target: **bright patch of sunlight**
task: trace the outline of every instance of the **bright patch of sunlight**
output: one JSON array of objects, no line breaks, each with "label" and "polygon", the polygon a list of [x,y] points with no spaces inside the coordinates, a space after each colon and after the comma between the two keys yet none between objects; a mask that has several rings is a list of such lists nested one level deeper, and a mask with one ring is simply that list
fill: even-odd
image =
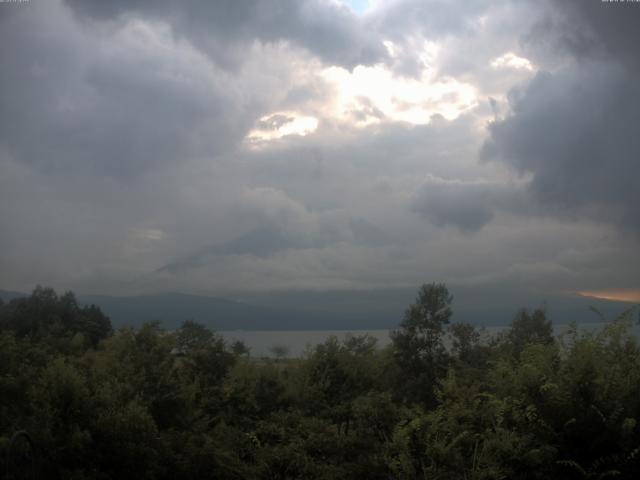
[{"label": "bright patch of sunlight", "polygon": [[321,117],[334,125],[359,128],[383,122],[404,122],[416,125],[428,124],[435,117],[453,120],[478,104],[478,93],[475,86],[451,77],[438,76],[435,66],[440,47],[436,43],[417,38],[405,44],[395,44],[388,40],[383,42],[391,58],[400,63],[411,57],[415,62],[414,75],[401,75],[394,73],[393,68],[382,63],[368,66],[360,65],[350,70],[335,65],[317,70],[312,74],[327,83],[331,94],[321,102],[302,107],[300,111],[311,110],[314,116],[296,111],[277,111],[260,118],[245,139],[252,148],[260,148],[285,136],[304,136],[316,131]]},{"label": "bright patch of sunlight", "polygon": [[256,144],[281,138],[290,135],[306,136],[316,130],[318,126],[318,119],[314,117],[301,115],[296,112],[285,111],[270,114],[259,119],[254,129],[249,132],[246,139],[251,143]]},{"label": "bright patch of sunlight", "polygon": [[[335,66],[326,69],[321,73],[325,79],[334,86],[336,93],[332,115],[344,121],[361,127],[385,120],[406,122],[414,124],[425,124],[430,122],[432,116],[440,115],[449,120],[454,119],[477,104],[477,93],[475,87],[452,78],[436,79],[434,74],[425,68],[419,78],[395,76],[389,69],[382,65],[366,66],[360,65],[351,71]],[[393,45],[387,45],[387,49],[392,51]]]},{"label": "bright patch of sunlight", "polygon": [[640,289],[611,289],[613,290],[581,291],[577,292],[579,295],[592,298],[625,302],[636,303],[640,303]]},{"label": "bright patch of sunlight", "polygon": [[526,58],[518,56],[512,52],[508,52],[501,56],[496,58],[490,63],[491,67],[498,69],[506,68],[510,68],[518,70],[522,70],[533,71],[535,66]]}]

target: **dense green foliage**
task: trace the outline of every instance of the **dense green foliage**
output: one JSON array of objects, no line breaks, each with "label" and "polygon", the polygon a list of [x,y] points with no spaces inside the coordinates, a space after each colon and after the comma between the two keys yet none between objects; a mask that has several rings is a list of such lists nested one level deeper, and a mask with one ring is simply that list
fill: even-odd
[{"label": "dense green foliage", "polygon": [[222,338],[196,322],[186,321],[178,331],[165,331],[156,322],[112,332],[108,319],[96,307],[80,308],[70,293],[58,297],[51,289],[37,288],[30,297],[0,304],[0,457],[9,478],[18,478],[38,469],[42,478],[311,479],[447,479],[640,478],[640,347],[631,332],[631,311],[597,332],[585,333],[573,328],[556,340],[543,311],[518,312],[510,329],[491,339],[467,324],[450,324],[452,298],[443,284],[424,285],[386,349],[378,349],[371,337],[331,338],[311,350],[304,358],[252,359],[242,344],[227,345]]}]

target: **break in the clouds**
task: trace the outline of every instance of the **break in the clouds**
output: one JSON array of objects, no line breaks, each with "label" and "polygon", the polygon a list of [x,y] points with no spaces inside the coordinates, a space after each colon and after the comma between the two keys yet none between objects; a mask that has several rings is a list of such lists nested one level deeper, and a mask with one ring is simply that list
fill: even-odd
[{"label": "break in the clouds", "polygon": [[366,2],[337,0],[214,2],[33,0],[19,3],[0,3],[0,265],[2,289],[27,289],[38,283],[101,293],[178,290],[213,294],[242,291],[305,289],[358,289],[404,287],[434,280],[498,289],[508,284],[546,291],[615,291],[638,288],[638,162],[640,145],[636,131],[640,101],[635,50],[640,5],[599,2],[527,2],[380,0]]}]

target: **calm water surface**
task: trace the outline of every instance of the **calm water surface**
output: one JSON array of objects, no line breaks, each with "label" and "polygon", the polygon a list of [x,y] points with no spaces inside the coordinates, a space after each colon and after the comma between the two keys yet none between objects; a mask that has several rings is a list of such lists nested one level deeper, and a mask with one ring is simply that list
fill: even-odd
[{"label": "calm water surface", "polygon": [[[228,341],[242,340],[250,349],[251,356],[273,356],[271,349],[275,346],[283,346],[287,348],[289,357],[298,357],[303,355],[307,349],[324,342],[331,336],[335,336],[342,340],[348,335],[362,335],[367,334],[377,339],[377,347],[384,347],[390,343],[389,334],[391,330],[383,329],[381,330],[319,330],[297,331],[293,330],[281,331],[226,331],[218,332]],[[606,324],[600,323],[586,323],[578,325],[581,329],[588,330],[601,328]],[[508,327],[485,327],[484,330],[487,335],[495,334]],[[568,329],[568,325],[564,324],[554,325],[554,330],[557,336]],[[637,336],[640,332],[640,328],[636,325],[633,330]]]},{"label": "calm water surface", "polygon": [[306,349],[322,343],[330,337],[335,336],[342,341],[348,334],[355,335],[369,334],[377,339],[379,347],[383,347],[390,342],[389,334],[390,330],[355,330],[351,331],[339,330],[310,330],[306,331],[226,331],[218,332],[228,341],[242,340],[250,348],[251,356],[274,356],[270,350],[273,346],[285,346],[288,350],[288,357],[298,357],[303,355]]}]

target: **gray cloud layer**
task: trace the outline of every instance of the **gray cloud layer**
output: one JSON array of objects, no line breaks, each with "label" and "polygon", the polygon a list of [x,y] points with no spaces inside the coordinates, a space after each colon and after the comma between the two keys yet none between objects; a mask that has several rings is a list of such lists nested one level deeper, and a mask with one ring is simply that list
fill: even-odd
[{"label": "gray cloud layer", "polygon": [[[633,27],[639,9],[602,11],[599,2],[454,2],[389,0],[359,18],[338,1],[213,2],[32,0],[23,4],[0,4],[0,127],[0,288],[29,289],[37,282],[101,293],[170,290],[210,293],[233,290],[407,287],[432,279],[470,284],[519,284],[561,289],[634,286],[637,281],[637,238],[623,230],[638,228],[637,190],[639,142],[634,132],[640,105]],[[451,120],[435,114],[427,125],[393,121],[369,98],[356,98],[377,122],[365,127],[350,125],[328,111],[340,92],[321,75],[324,68],[336,65],[352,69],[361,64],[389,70],[391,78],[430,76],[441,82],[461,81],[477,90],[477,104]],[[253,127],[274,130],[293,123],[296,113],[318,117],[318,129],[306,136],[292,135],[254,146],[245,139]],[[530,58],[538,70],[491,67],[492,61],[509,52]],[[385,40],[394,42],[395,57],[384,48]],[[425,41],[435,48],[425,54]],[[565,30],[569,18],[576,27]]]}]

